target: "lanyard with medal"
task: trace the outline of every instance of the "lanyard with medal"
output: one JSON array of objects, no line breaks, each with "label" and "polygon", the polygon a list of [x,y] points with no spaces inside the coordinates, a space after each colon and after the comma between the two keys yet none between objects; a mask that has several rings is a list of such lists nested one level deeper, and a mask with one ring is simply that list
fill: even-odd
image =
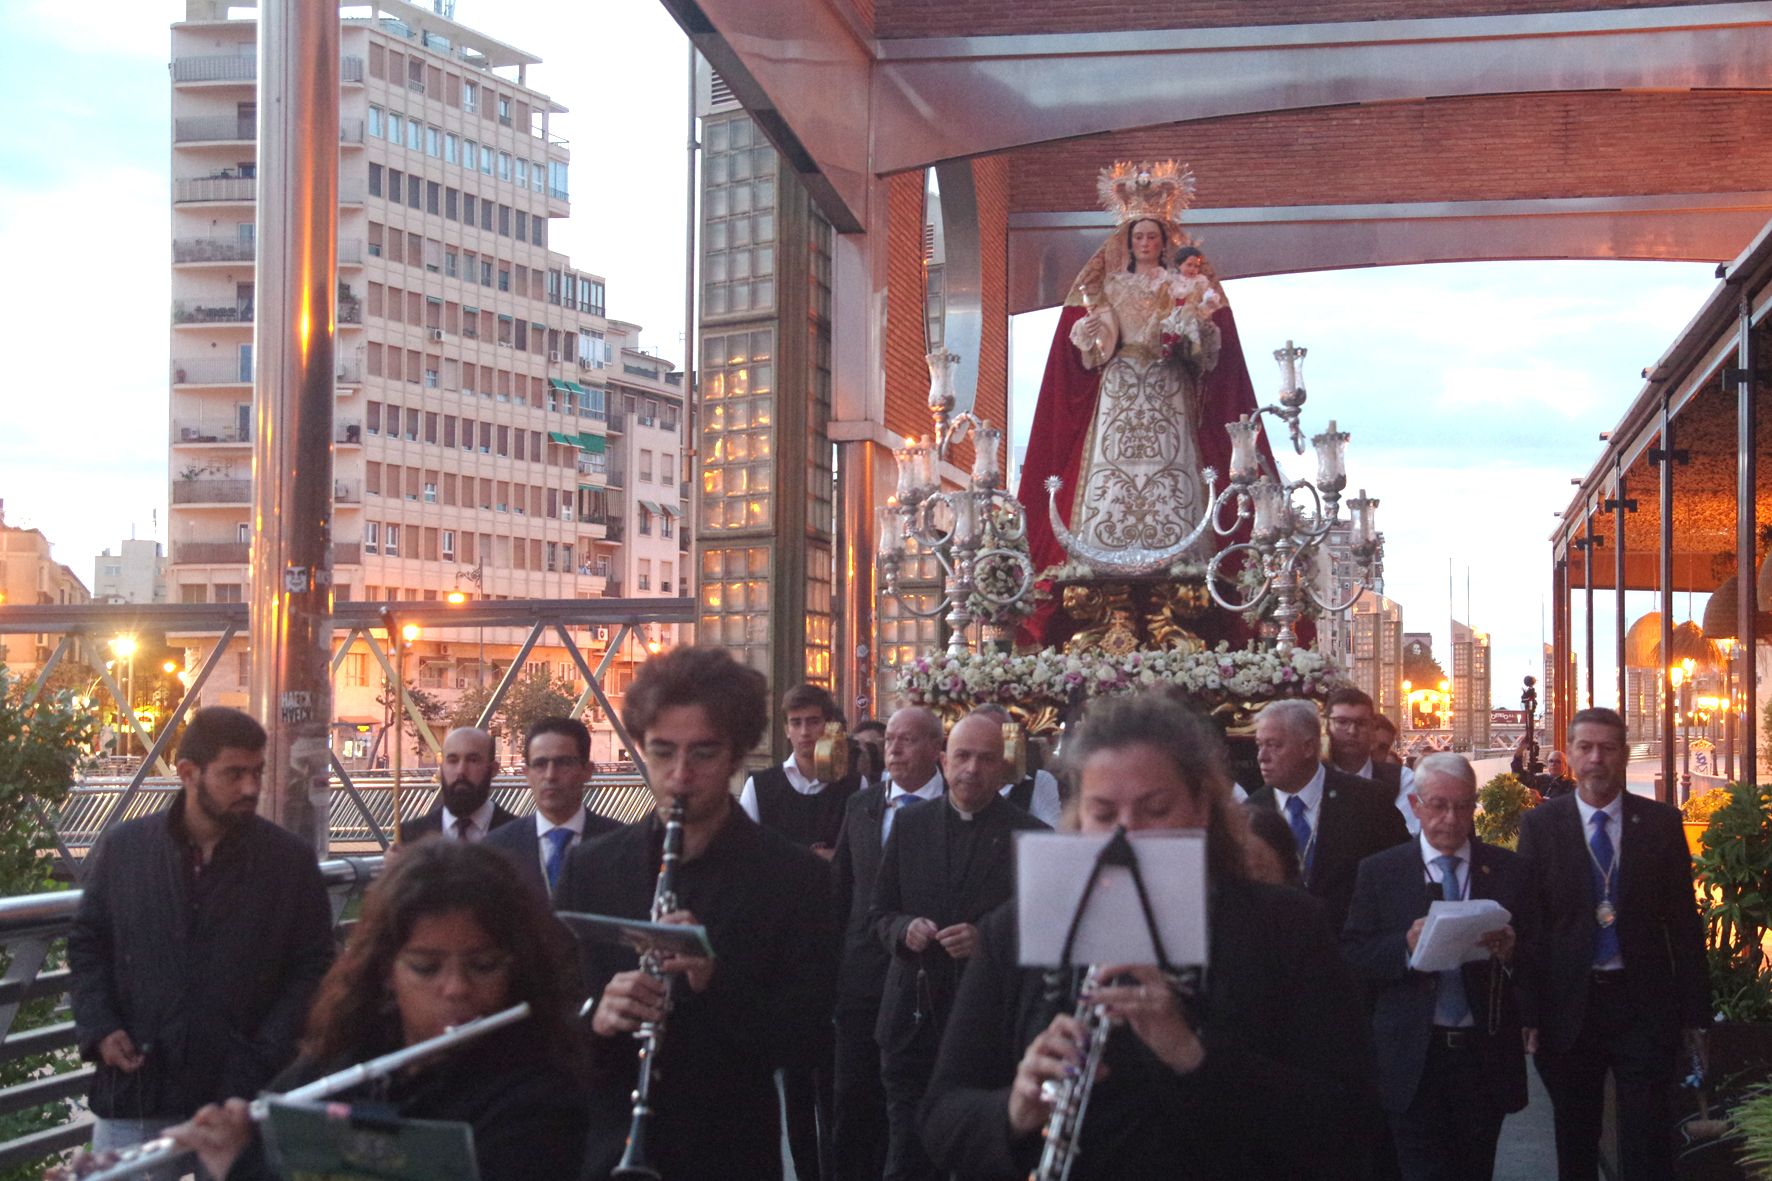
[{"label": "lanyard with medal", "polygon": [[[1612,927],[1616,923],[1617,913],[1614,901],[1613,878],[1617,867],[1619,855],[1615,844],[1610,866],[1602,867],[1589,842],[1584,840],[1583,844],[1600,880],[1600,898],[1595,909],[1595,916],[1598,926],[1603,929]],[[1608,814],[1608,823],[1613,819]]]}]

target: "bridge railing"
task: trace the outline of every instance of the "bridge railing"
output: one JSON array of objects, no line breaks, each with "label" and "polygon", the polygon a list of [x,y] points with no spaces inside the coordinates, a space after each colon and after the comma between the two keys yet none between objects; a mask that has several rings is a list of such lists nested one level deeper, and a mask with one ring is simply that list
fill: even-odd
[{"label": "bridge railing", "polygon": [[[33,1072],[29,1079],[0,1089],[0,1117],[84,1096],[94,1068],[79,1062],[75,1054],[76,1036],[67,1000],[70,973],[65,964],[65,942],[81,900],[79,889],[0,899],[0,941],[7,967],[0,977],[0,1064],[48,1055],[49,1065]],[[77,1106],[67,1121],[0,1143],[0,1171],[25,1165],[90,1141],[93,1117]],[[335,930],[346,928],[351,905],[383,867],[381,855],[327,860],[320,864],[331,899]],[[46,998],[56,999],[55,1021],[27,1030],[15,1029],[23,1004]]]}]

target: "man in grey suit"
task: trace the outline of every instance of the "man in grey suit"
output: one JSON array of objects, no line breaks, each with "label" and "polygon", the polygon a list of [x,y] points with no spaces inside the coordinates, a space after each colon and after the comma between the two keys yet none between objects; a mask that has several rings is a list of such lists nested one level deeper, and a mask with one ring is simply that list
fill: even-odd
[{"label": "man in grey suit", "polygon": [[1410,801],[1420,821],[1420,838],[1369,857],[1361,863],[1342,943],[1343,955],[1371,989],[1374,1005],[1372,1024],[1382,1102],[1388,1116],[1401,1175],[1407,1181],[1488,1181],[1505,1113],[1522,1109],[1527,1099],[1523,1045],[1509,966],[1515,942],[1512,925],[1485,938],[1490,958],[1433,974],[1409,967],[1433,900],[1493,898],[1512,914],[1523,905],[1525,868],[1512,852],[1478,842],[1473,833],[1477,788],[1473,767],[1460,755],[1440,752],[1421,760]]},{"label": "man in grey suit", "polygon": [[534,815],[494,829],[483,842],[510,857],[522,876],[546,896],[551,897],[568,852],[583,841],[621,827],[617,821],[589,811],[584,802],[584,790],[591,771],[589,731],[581,721],[566,717],[545,717],[528,731],[525,744],[526,775],[535,806]]}]

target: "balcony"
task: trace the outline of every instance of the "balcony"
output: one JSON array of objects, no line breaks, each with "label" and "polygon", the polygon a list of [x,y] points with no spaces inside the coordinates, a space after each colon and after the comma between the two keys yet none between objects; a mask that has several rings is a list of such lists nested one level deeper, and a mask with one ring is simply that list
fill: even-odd
[{"label": "balcony", "polygon": [[220,426],[202,423],[192,424],[180,422],[174,426],[174,443],[181,445],[216,444],[229,445],[246,445],[251,443],[250,433],[242,432],[237,423]]},{"label": "balcony", "polygon": [[620,598],[623,594],[623,584],[618,580],[611,580],[605,586],[602,592],[603,597]]},{"label": "balcony", "polygon": [[[237,115],[180,117],[174,121],[173,143],[178,144],[240,144],[256,142],[256,119],[243,118]],[[339,143],[350,146],[358,146],[364,142],[365,132],[363,120],[341,119],[339,130]]]},{"label": "balcony", "polygon": [[611,412],[607,415],[606,424],[606,431],[611,434],[621,434],[627,431],[627,419],[625,413],[619,412]]},{"label": "balcony", "polygon": [[362,444],[362,423],[355,421],[335,421],[334,432],[335,443],[354,447]]},{"label": "balcony", "polygon": [[174,360],[171,380],[176,385],[248,385],[252,382],[251,368],[249,363],[237,357],[196,357]]},{"label": "balcony", "polygon": [[251,502],[251,479],[180,478],[173,482],[171,500],[174,505],[243,505]]},{"label": "balcony", "polygon": [[605,538],[601,539],[613,543],[619,543],[624,540],[625,532],[625,526],[621,521],[612,521],[607,522]]},{"label": "balcony", "polygon": [[348,480],[335,480],[333,501],[338,504],[356,504],[361,502],[361,491],[357,482]]},{"label": "balcony", "polygon": [[250,560],[250,542],[187,542],[175,543],[172,548],[172,562],[176,565],[211,565],[244,564]]},{"label": "balcony", "polygon": [[363,322],[363,310],[361,302],[355,299],[340,299],[337,306],[337,323],[343,325],[356,325],[360,326]]},{"label": "balcony", "polygon": [[[226,54],[222,55],[197,55],[178,58],[171,64],[174,84],[233,83],[249,83],[257,80],[257,55]],[[347,84],[364,82],[365,74],[364,58],[355,56],[344,56],[340,63],[340,81]]]},{"label": "balcony", "polygon": [[182,300],[173,302],[172,319],[175,325],[227,324],[250,325],[253,321],[253,306],[250,302],[216,305],[207,305]]},{"label": "balcony", "polygon": [[241,262],[252,263],[255,259],[255,241],[236,237],[221,238],[201,237],[177,239],[173,241],[173,261],[177,264],[228,262]]},{"label": "balcony", "polygon": [[354,358],[337,363],[337,383],[342,386],[351,386],[360,385],[363,379],[362,374],[362,363],[358,360]]},{"label": "balcony", "polygon": [[346,543],[334,543],[332,547],[332,562],[334,566],[345,565],[360,565],[362,561],[360,542],[348,542]]},{"label": "balcony", "polygon": [[174,180],[174,203],[211,202],[222,202],[252,204],[256,198],[256,179],[251,177],[240,177],[229,175],[214,176]]}]

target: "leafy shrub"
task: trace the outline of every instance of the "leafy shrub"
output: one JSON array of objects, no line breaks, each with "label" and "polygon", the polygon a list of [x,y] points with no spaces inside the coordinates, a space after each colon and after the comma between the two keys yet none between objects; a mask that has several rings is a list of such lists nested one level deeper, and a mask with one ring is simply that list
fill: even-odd
[{"label": "leafy shrub", "polygon": [[1738,783],[1727,788],[1728,800],[1711,814],[1695,862],[1695,878],[1702,897],[1714,1003],[1719,1014],[1728,1020],[1772,1022],[1772,973],[1762,945],[1772,921],[1772,807],[1772,787]]},{"label": "leafy shrub", "polygon": [[1536,806],[1539,801],[1538,795],[1511,772],[1504,772],[1494,777],[1479,790],[1477,802],[1478,809],[1475,819],[1475,832],[1484,843],[1512,848],[1517,844],[1520,824],[1524,812]]}]

